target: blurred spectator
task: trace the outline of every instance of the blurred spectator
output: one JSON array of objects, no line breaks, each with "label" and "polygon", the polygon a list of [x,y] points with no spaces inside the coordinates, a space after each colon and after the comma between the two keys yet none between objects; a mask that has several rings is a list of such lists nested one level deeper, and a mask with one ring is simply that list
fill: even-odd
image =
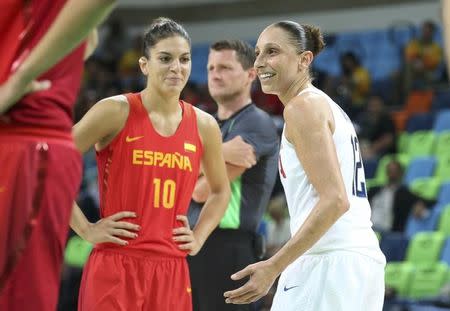
[{"label": "blurred spectator", "polygon": [[433,22],[427,21],[422,24],[420,38],[414,39],[412,40],[406,45],[404,53],[405,71],[405,94],[408,94],[411,89],[421,89],[428,88],[439,79],[436,70],[442,61],[442,48],[434,40],[435,29],[436,27]]},{"label": "blurred spectator", "polygon": [[78,122],[91,107],[92,105],[98,101],[98,94],[96,91],[92,90],[87,90],[86,87],[82,87],[80,91],[79,95],[77,99],[77,103],[75,107],[74,114],[74,123]]},{"label": "blurred spectator", "polygon": [[340,102],[345,102],[344,107],[350,118],[355,118],[363,109],[369,93],[371,85],[371,79],[368,70],[363,67],[358,58],[353,52],[347,52],[341,55],[340,61],[342,70],[342,77],[337,92],[341,98]]},{"label": "blurred spectator", "polygon": [[407,220],[410,214],[414,217],[419,218],[424,218],[428,216],[429,212],[429,208],[434,202],[425,200],[410,192],[408,188],[402,184],[403,176],[403,168],[399,161],[393,160],[386,167],[388,179],[388,183],[384,186],[374,188],[369,191],[369,198],[372,209],[372,215],[371,219],[376,230],[385,231],[389,231],[404,232]]},{"label": "blurred spectator", "polygon": [[[336,97],[336,79],[331,76],[326,72],[322,70],[318,70],[317,68],[313,66],[312,70],[312,74],[313,78],[312,83],[314,86],[320,89],[333,99],[337,98]],[[339,99],[336,100],[339,101]]]},{"label": "blurred spectator", "polygon": [[141,42],[142,40],[141,36],[137,35],[133,40],[133,44],[131,48],[125,51],[119,61],[118,67],[118,71],[121,76],[121,78],[136,75],[134,74],[139,73],[139,65],[137,60],[142,56],[142,46]]},{"label": "blurred spectator", "polygon": [[108,69],[114,72],[117,70],[118,61],[122,56],[129,43],[129,39],[128,34],[122,23],[116,19],[112,19],[107,23],[107,27],[104,29],[104,33],[101,33],[102,37],[101,44],[96,54],[101,59],[103,63],[107,65]]},{"label": "blurred spectator", "polygon": [[106,64],[102,63],[99,59],[92,58],[86,62],[85,69],[84,82],[84,86],[87,91],[91,91],[95,92],[97,98],[103,98],[106,92],[112,88],[122,91],[122,89],[119,75],[111,70]]},{"label": "blurred spectator", "polygon": [[193,82],[189,81],[186,86],[181,95],[180,98],[190,103],[190,99],[195,101],[194,105],[198,108],[210,114],[215,114],[217,111],[217,106],[215,102],[210,95],[207,84],[196,84]]},{"label": "blurred spectator", "polygon": [[275,253],[290,239],[290,225],[289,218],[287,214],[287,205],[286,200],[284,194],[281,194],[271,199],[269,203],[268,209],[268,213],[270,217],[267,226],[267,257],[271,257]]},{"label": "blurred spectator", "polygon": [[186,85],[181,94],[180,98],[185,101],[197,107],[198,107],[200,98],[199,97],[199,92],[197,86],[194,82],[189,81]]},{"label": "blurred spectator", "polygon": [[[134,37],[132,47],[124,52],[118,63],[118,71],[120,79],[120,82],[123,92],[134,92],[146,87],[140,71],[139,65],[137,60],[142,56],[142,37],[138,35]],[[116,93],[121,90],[114,90]]]},{"label": "blurred spectator", "polygon": [[262,92],[261,85],[258,79],[254,84],[252,92],[252,98],[255,103],[257,103],[257,106],[262,109],[268,113],[272,115],[282,115],[284,107],[276,95],[266,94]]},{"label": "blurred spectator", "polygon": [[395,152],[395,126],[393,121],[385,106],[382,97],[374,95],[369,98],[366,111],[360,116],[358,123],[358,134],[360,141],[361,151],[363,159],[378,158],[386,154],[393,153]]}]

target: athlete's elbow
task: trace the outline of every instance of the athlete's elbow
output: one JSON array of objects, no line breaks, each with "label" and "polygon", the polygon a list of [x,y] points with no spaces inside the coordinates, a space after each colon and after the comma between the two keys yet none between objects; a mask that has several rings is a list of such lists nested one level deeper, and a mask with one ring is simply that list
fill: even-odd
[{"label": "athlete's elbow", "polygon": [[337,192],[333,193],[330,193],[325,199],[326,204],[329,208],[329,209],[334,211],[337,215],[339,217],[349,210],[350,206],[350,204],[346,194],[344,193]]},{"label": "athlete's elbow", "polygon": [[192,200],[198,203],[202,203],[206,202],[207,198],[208,198],[208,194],[204,192],[197,190],[195,190],[192,195]]},{"label": "athlete's elbow", "polygon": [[195,202],[199,203],[203,203],[207,200],[211,193],[214,193],[214,186],[211,190],[209,185],[204,177],[200,177],[197,181],[193,191],[192,198]]},{"label": "athlete's elbow", "polygon": [[210,195],[213,195],[216,201],[221,203],[219,204],[224,206],[224,213],[229,202],[231,195],[231,190],[230,186],[228,182],[222,184],[212,188],[211,191]]},{"label": "athlete's elbow", "polygon": [[339,193],[335,198],[335,202],[337,210],[342,214],[343,214],[348,211],[350,207],[350,203],[346,194],[344,193]]},{"label": "athlete's elbow", "polygon": [[214,194],[215,209],[218,215],[220,216],[218,221],[222,218],[226,211],[231,197],[231,191],[230,186],[227,182],[226,185],[220,186]]}]

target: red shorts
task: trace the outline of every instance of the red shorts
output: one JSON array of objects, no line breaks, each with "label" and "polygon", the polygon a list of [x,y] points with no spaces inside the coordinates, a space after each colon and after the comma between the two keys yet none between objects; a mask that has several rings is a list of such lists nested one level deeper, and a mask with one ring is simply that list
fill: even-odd
[{"label": "red shorts", "polygon": [[0,126],[0,310],[56,310],[63,254],[71,212],[72,203],[78,191],[82,173],[81,158],[69,136],[53,138],[25,135],[17,129],[6,129]]},{"label": "red shorts", "polygon": [[84,269],[78,305],[78,311],[95,311],[99,310],[118,311],[192,311],[191,291],[188,267],[185,258],[156,258],[141,254],[117,252],[116,250],[102,250],[94,249]]}]

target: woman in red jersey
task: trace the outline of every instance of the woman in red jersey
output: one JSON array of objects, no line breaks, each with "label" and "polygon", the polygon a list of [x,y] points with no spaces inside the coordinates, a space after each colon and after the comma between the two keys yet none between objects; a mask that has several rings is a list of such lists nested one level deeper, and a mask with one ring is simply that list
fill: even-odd
[{"label": "woman in red jersey", "polygon": [[[76,145],[83,153],[95,144],[99,176],[100,206],[102,220],[96,224],[90,224],[76,206],[73,212],[71,225],[80,236],[96,244],[84,271],[79,300],[79,310],[117,310],[192,311],[189,274],[185,257],[197,253],[212,230],[216,227],[224,212],[229,199],[230,192],[221,150],[221,133],[214,119],[209,115],[180,100],[180,94],[188,79],[191,69],[190,38],[182,26],[169,19],[159,18],[153,22],[144,37],[144,55],[139,60],[141,70],[148,78],[146,88],[139,93],[121,95],[105,99],[94,106],[74,128],[73,132]],[[195,228],[191,232],[186,216],[187,210],[201,165],[211,188],[211,193]]]},{"label": "woman in red jersey", "polygon": [[66,241],[72,203],[79,188],[82,170],[81,157],[74,144],[71,134],[73,123],[72,111],[81,81],[86,44],[81,43],[87,35],[113,8],[115,0],[0,0],[0,49],[2,53],[0,60],[0,310],[16,311],[29,310],[56,310],[64,246]]}]

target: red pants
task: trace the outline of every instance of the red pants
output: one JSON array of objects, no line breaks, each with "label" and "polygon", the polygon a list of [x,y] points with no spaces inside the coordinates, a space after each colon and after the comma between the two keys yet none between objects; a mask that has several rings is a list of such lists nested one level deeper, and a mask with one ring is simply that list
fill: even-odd
[{"label": "red pants", "polygon": [[16,311],[29,310],[56,310],[63,254],[71,212],[72,203],[78,190],[82,171],[80,154],[76,150],[69,136],[48,138],[37,135],[25,135],[17,129],[0,128],[0,310]]},{"label": "red pants", "polygon": [[78,306],[78,311],[97,311],[101,310],[116,311],[192,311],[191,292],[188,267],[185,258],[153,258],[145,255],[125,253],[114,250],[96,250],[92,253],[84,270],[80,291]]}]

